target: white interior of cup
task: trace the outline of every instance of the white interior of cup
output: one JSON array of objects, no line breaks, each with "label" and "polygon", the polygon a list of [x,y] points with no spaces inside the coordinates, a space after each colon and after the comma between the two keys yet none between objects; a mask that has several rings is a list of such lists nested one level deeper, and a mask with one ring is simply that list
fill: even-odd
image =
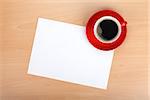
[{"label": "white interior of cup", "polygon": [[[121,25],[119,21],[115,18],[111,16],[106,16],[102,17],[96,21],[95,25],[94,26],[94,34],[98,40],[104,43],[111,43],[117,40],[119,37],[121,33]],[[116,36],[111,40],[107,41],[101,38],[98,34],[97,29],[99,24],[103,21],[105,20],[111,20],[117,24],[118,28],[118,32]]]}]

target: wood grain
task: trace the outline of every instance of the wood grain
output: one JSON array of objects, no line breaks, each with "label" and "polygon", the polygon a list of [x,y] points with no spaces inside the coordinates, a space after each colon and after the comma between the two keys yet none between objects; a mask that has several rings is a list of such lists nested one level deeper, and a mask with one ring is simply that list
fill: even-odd
[{"label": "wood grain", "polygon": [[[1,100],[148,100],[148,61],[147,63],[148,55],[148,7],[147,0],[95,0],[62,0],[58,1],[50,0],[32,0],[28,1],[22,0],[4,0],[0,2],[0,38],[0,48],[1,52],[0,63],[0,88],[1,86],[0,92]],[[70,23],[82,25],[86,25],[87,20],[91,15],[97,11],[103,9],[112,9],[118,12],[127,20],[128,24],[128,30],[127,37],[125,41],[120,47],[115,50],[115,55],[113,61],[111,73],[110,75],[108,89],[104,90],[78,85],[68,83],[40,77],[32,76],[27,74],[28,65],[35,33],[37,18],[41,17],[58,20]]]}]

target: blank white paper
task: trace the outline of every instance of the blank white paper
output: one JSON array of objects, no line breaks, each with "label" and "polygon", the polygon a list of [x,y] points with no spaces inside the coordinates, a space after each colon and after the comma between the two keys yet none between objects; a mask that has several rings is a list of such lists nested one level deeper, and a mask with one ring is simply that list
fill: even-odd
[{"label": "blank white paper", "polygon": [[83,26],[76,25],[57,21],[40,18],[38,20],[36,32],[35,36],[31,55],[29,64],[28,73],[33,75],[45,77],[58,80],[74,83],[87,86],[105,89],[107,88],[108,80],[112,62],[114,50],[110,51],[104,51],[97,49],[91,45],[88,41],[86,37],[85,31],[85,27]]}]

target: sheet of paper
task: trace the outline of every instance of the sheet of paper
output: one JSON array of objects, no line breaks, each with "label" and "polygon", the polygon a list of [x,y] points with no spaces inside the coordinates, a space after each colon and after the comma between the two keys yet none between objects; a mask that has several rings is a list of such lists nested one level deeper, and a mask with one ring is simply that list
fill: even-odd
[{"label": "sheet of paper", "polygon": [[88,41],[86,37],[85,31],[85,27],[83,26],[76,25],[57,21],[40,18],[38,20],[36,32],[35,36],[31,55],[29,64],[28,73],[33,75],[45,77],[58,80],[74,83],[97,88],[106,89],[107,87],[108,80],[112,62],[113,56],[114,51],[105,51],[99,50],[93,47]]}]

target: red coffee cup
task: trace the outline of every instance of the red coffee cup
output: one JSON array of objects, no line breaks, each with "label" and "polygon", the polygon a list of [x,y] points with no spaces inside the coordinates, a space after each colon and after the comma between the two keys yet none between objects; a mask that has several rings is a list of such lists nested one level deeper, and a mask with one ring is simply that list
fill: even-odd
[{"label": "red coffee cup", "polygon": [[89,20],[86,26],[86,34],[89,41],[92,45],[98,49],[105,50],[111,50],[116,48],[121,45],[124,40],[126,36],[127,28],[126,26],[127,22],[116,12],[111,10],[104,10],[100,11],[94,14]]}]

